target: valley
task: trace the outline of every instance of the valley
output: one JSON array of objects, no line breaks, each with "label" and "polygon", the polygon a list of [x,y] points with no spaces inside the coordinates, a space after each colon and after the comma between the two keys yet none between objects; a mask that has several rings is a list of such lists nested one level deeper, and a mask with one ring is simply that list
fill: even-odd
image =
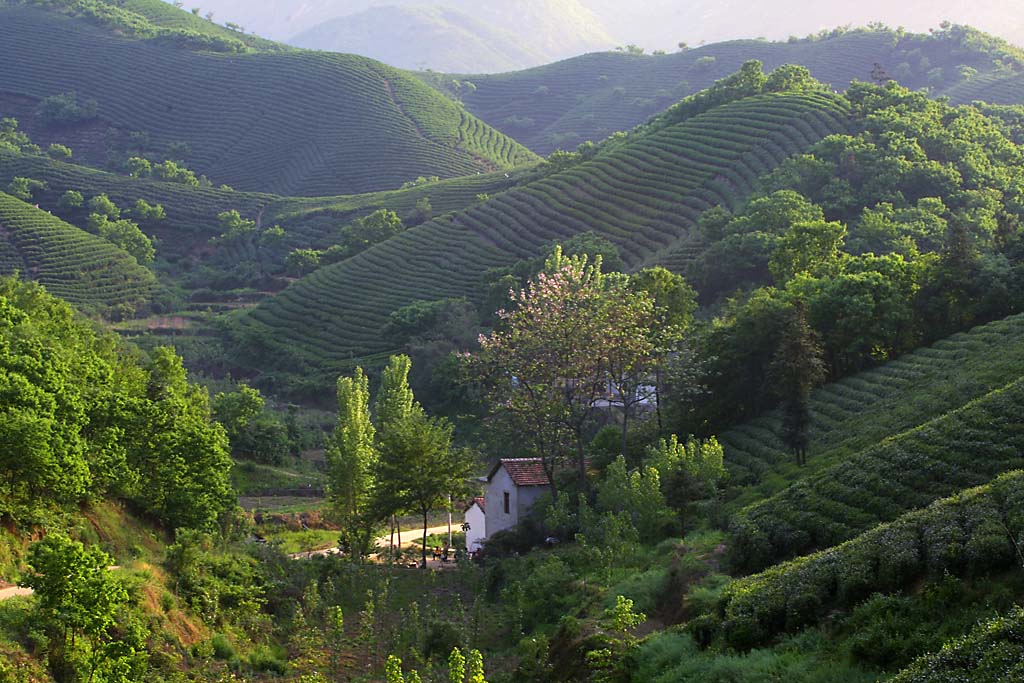
[{"label": "valley", "polygon": [[[1024,677],[1024,49],[989,32],[997,15],[1012,35],[1014,15],[978,7],[978,28],[946,21],[923,33],[881,25],[829,28],[804,38],[715,40],[722,15],[743,26],[734,3],[693,7],[708,42],[655,53],[616,40],[666,8],[652,1],[627,18],[611,3],[541,1],[440,7],[369,2],[214,2],[194,8],[161,0],[0,0],[0,683],[336,683],[622,683],[695,681],[826,683],[1011,683]],[[916,31],[926,8],[907,5]]]}]

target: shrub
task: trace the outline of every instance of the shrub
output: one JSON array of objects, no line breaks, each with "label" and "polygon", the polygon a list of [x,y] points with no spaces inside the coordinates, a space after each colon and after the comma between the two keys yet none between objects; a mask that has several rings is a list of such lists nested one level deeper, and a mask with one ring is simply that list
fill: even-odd
[{"label": "shrub", "polygon": [[69,125],[94,119],[97,115],[98,106],[95,100],[89,100],[79,101],[77,93],[73,91],[45,98],[41,101],[36,110],[36,115],[45,126]]},{"label": "shrub", "polygon": [[988,485],[962,493],[906,515],[889,524],[881,526],[839,546],[780,565],[727,585],[718,611],[723,618],[722,630],[728,644],[738,648],[749,648],[786,631],[795,631],[816,621],[830,610],[852,607],[869,588],[886,593],[896,592],[922,577],[966,574],[1009,567],[1019,562],[1011,535],[1005,531],[1001,536],[991,529],[996,520],[1008,520],[1015,531],[1024,521],[1024,470],[1003,475]]}]

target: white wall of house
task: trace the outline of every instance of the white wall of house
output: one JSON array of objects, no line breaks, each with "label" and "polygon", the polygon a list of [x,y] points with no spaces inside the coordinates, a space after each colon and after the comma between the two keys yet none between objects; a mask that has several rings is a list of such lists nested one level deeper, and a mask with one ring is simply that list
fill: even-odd
[{"label": "white wall of house", "polygon": [[475,501],[465,513],[465,522],[470,526],[466,533],[466,549],[470,552],[474,552],[482,548],[483,542],[487,537],[486,518],[485,513]]},{"label": "white wall of house", "polygon": [[[487,535],[490,536],[498,532],[515,526],[519,519],[519,489],[515,484],[504,467],[499,467],[488,484],[485,493],[485,508],[487,512]],[[506,495],[508,504],[506,508]]]},{"label": "white wall of house", "polygon": [[518,488],[517,505],[518,514],[517,521],[525,518],[539,497],[548,490],[548,486],[527,486]]}]

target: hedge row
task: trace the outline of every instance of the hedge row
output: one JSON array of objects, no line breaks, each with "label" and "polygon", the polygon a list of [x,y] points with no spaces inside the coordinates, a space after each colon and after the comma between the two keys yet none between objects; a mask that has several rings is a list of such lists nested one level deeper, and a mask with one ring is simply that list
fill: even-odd
[{"label": "hedge row", "polygon": [[971,683],[1005,683],[1024,680],[1024,609],[1018,607],[1010,613],[979,625],[969,634],[946,644],[939,652],[923,656],[890,680],[890,683],[959,683],[967,681]]},{"label": "hedge row", "polygon": [[832,611],[852,607],[875,592],[890,593],[903,589],[925,577],[938,577],[947,572],[957,576],[982,574],[1013,566],[1021,561],[1015,542],[1024,542],[1024,471],[1015,471],[999,477],[987,485],[966,491],[878,527],[836,547],[794,560],[732,583],[725,590],[719,606],[722,636],[733,647],[746,648],[767,642],[779,634],[794,631],[813,624]]},{"label": "hedge row", "polygon": [[875,368],[819,388],[812,396],[812,433],[808,467],[798,467],[789,448],[780,440],[782,417],[776,410],[720,434],[736,499],[730,504],[737,509],[778,492],[785,484],[848,458],[869,446],[957,408],[1006,384],[1006,378],[1024,375],[1024,315],[1016,315],[960,333]]},{"label": "hedge row", "polygon": [[0,193],[0,243],[6,243],[0,250],[0,274],[8,275],[17,270],[22,277],[40,282],[53,294],[87,310],[104,311],[117,307],[121,314],[128,313],[145,303],[155,288],[155,278],[149,270],[139,265],[133,257],[102,239],[64,222],[7,194]]},{"label": "hedge row", "polygon": [[962,489],[981,484],[1004,472],[1024,466],[1024,424],[1019,420],[1024,408],[1024,378],[896,437],[887,439],[847,460],[800,481],[768,499],[743,509],[733,520],[731,551],[735,567],[757,570],[784,559],[841,543],[883,522],[892,521],[904,513]]}]

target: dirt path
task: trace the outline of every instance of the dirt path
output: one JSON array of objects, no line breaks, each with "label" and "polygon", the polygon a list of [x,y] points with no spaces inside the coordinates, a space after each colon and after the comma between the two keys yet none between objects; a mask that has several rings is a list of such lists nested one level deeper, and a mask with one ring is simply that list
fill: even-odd
[{"label": "dirt path", "polygon": [[6,588],[0,589],[0,601],[8,600],[15,597],[32,595],[33,593],[32,589],[16,587]]},{"label": "dirt path", "polygon": [[[315,556],[326,556],[340,553],[336,547],[290,554],[290,559],[308,559]],[[414,545],[414,541],[422,540],[423,528],[413,529],[403,529],[401,547],[406,548]],[[427,536],[445,534],[448,528],[446,524],[441,526],[428,527]],[[390,535],[375,539],[375,544],[382,549],[390,546]],[[459,525],[453,522],[452,527],[453,534],[459,531]]]}]

